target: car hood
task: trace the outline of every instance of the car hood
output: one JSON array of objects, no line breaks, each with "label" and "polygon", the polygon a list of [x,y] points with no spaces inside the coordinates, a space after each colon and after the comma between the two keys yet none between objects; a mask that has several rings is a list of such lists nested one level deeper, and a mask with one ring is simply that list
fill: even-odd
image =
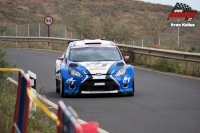
[{"label": "car hood", "polygon": [[92,61],[94,62],[78,62],[78,63],[86,68],[90,73],[91,74],[95,74],[99,73],[103,74],[107,74],[107,73],[109,69],[116,61],[94,61],[96,62]]}]

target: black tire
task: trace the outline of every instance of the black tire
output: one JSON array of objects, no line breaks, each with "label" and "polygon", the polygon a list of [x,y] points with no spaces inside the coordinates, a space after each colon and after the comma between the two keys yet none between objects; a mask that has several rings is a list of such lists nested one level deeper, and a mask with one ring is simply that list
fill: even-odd
[{"label": "black tire", "polygon": [[134,93],[132,93],[127,96],[134,96]]},{"label": "black tire", "polygon": [[135,88],[134,79],[133,77],[132,86],[133,91],[131,95],[132,96],[134,96]]},{"label": "black tire", "polygon": [[64,83],[62,79],[61,78],[62,82],[61,80],[62,86],[62,88],[60,94],[62,98],[65,97],[64,92]]},{"label": "black tire", "polygon": [[60,93],[60,80],[56,79],[56,93]]},{"label": "black tire", "polygon": [[134,78],[132,82],[132,87],[133,91],[132,92],[127,94],[126,96],[134,96],[135,89],[134,80]]},{"label": "black tire", "polygon": [[[60,80],[59,80],[55,78],[56,84],[56,93],[60,93]],[[56,74],[56,69],[55,71],[55,76]]]}]

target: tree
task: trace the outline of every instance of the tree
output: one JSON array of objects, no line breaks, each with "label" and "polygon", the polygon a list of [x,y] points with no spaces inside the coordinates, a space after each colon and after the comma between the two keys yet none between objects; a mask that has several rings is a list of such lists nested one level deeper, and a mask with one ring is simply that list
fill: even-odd
[{"label": "tree", "polygon": [[89,12],[82,10],[74,10],[68,13],[67,14],[67,21],[68,25],[69,25],[78,33],[82,35],[83,35],[84,38],[90,38],[92,37],[93,27],[94,29],[94,24],[91,20],[91,16]]},{"label": "tree", "polygon": [[113,31],[115,27],[116,23],[115,25],[116,20],[115,19],[111,17],[106,14],[103,16],[102,15],[100,22],[101,20],[101,26],[100,27],[102,28],[100,28],[102,32],[102,36],[106,38],[107,39],[109,39],[114,40]]},{"label": "tree", "polygon": [[113,36],[115,40],[120,41],[128,41],[132,40],[133,32],[134,34],[134,29],[132,25],[128,22],[123,22],[120,24],[116,25],[113,31]]}]

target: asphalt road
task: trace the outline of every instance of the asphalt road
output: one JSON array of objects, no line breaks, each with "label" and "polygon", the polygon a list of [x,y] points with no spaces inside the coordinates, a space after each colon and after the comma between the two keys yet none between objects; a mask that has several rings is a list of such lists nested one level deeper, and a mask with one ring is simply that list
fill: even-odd
[{"label": "asphalt road", "polygon": [[24,69],[24,71],[30,70],[37,74],[37,87],[39,88],[43,86],[42,93],[50,100],[56,103],[60,100],[63,100],[67,106],[72,106],[78,114],[80,118],[86,121],[95,121],[99,122],[101,128],[112,133],[200,133],[200,80],[191,78],[171,75],[135,68],[135,85],[136,89],[134,97],[115,97],[103,96],[93,97],[71,98],[60,98],[59,94],[55,93],[55,60],[62,54],[58,52],[52,52],[40,50],[20,49],[4,49],[8,52],[6,57],[10,63],[15,64],[20,68]]}]

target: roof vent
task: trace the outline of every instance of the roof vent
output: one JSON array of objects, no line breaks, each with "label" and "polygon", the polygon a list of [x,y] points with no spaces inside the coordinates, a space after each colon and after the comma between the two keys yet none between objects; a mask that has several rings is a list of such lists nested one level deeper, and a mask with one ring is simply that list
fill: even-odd
[{"label": "roof vent", "polygon": [[101,42],[93,42],[89,43],[85,43],[86,45],[95,44],[101,44]]},{"label": "roof vent", "polygon": [[70,63],[69,66],[72,67],[77,67],[79,66],[75,63]]},{"label": "roof vent", "polygon": [[124,63],[123,62],[119,62],[115,65],[120,66],[124,66]]}]

